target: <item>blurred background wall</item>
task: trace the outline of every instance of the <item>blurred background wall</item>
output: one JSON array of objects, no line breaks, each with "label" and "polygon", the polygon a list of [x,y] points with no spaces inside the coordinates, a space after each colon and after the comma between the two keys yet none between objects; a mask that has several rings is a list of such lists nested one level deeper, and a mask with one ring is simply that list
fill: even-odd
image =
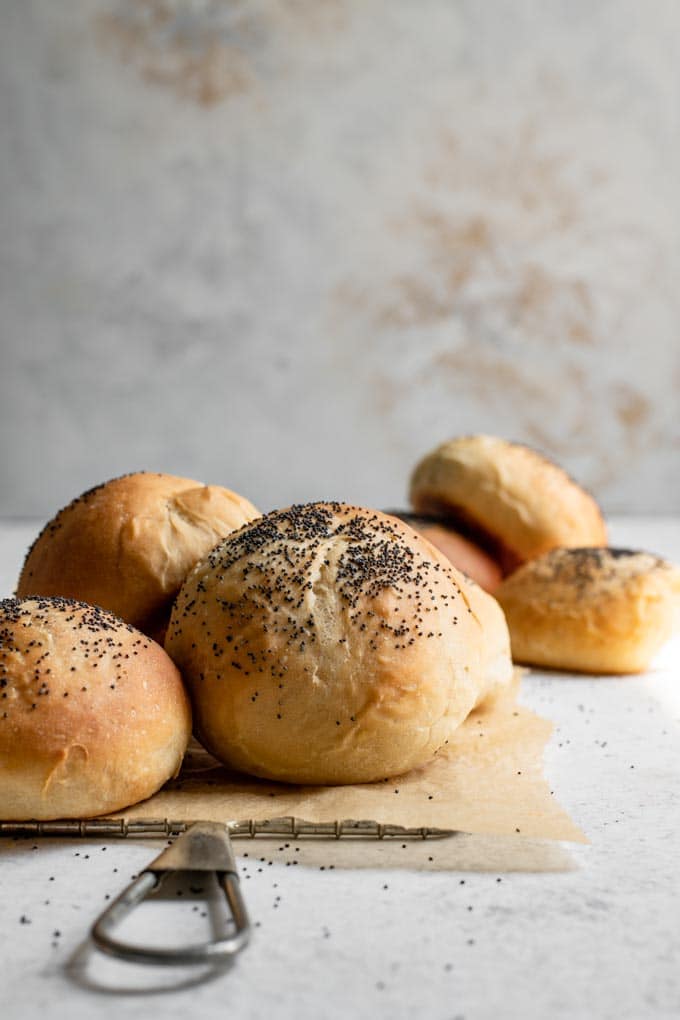
[{"label": "blurred background wall", "polygon": [[265,509],[305,499],[334,497],[381,506],[404,504],[409,469],[431,446],[456,433],[486,431],[526,441],[558,459],[614,512],[680,511],[680,5],[674,0],[84,0],[3,0],[0,10],[0,515],[46,515],[95,482],[129,470],[163,470],[234,487]]}]

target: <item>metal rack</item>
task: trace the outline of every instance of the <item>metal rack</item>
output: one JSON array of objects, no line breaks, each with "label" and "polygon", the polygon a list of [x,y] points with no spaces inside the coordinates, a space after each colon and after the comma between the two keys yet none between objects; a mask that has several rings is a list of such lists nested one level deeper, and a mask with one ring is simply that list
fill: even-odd
[{"label": "metal rack", "polygon": [[[381,823],[371,820],[339,820],[328,822],[309,822],[291,816],[260,821],[252,819],[226,822],[231,838],[282,837],[294,838],[321,837],[334,839],[357,838],[380,840],[394,838],[424,839],[451,836],[454,831],[422,827],[406,827]],[[187,831],[192,822],[163,819],[149,819],[131,820],[108,818],[83,820],[0,822],[0,836],[107,838],[162,838],[175,837]]]}]

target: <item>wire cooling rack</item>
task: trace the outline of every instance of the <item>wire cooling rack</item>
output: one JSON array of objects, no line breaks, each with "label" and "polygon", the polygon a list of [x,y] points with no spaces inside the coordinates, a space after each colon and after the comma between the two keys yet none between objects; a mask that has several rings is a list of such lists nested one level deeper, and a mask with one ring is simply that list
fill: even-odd
[{"label": "wire cooling rack", "polygon": [[[293,817],[284,817],[267,820],[242,820],[226,822],[231,838],[251,838],[271,836],[289,837],[295,839],[310,837],[323,837],[333,839],[354,838],[380,840],[394,838],[426,839],[447,837],[456,834],[450,830],[421,827],[407,827],[381,823],[371,820],[339,820],[328,822],[309,822]],[[0,836],[124,838],[163,838],[177,836],[186,831],[194,822],[163,819],[140,819],[130,820],[109,818],[83,820],[0,822]]]}]

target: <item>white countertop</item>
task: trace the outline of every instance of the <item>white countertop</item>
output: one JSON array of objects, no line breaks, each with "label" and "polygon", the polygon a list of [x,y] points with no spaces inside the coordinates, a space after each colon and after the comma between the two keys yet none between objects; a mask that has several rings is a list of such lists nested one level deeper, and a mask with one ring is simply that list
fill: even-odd
[{"label": "white countertop", "polygon": [[[590,845],[568,847],[576,869],[554,873],[441,872],[325,869],[291,866],[296,847],[284,847],[261,861],[252,842],[235,843],[242,870],[242,887],[255,928],[252,943],[229,970],[211,973],[143,968],[106,959],[83,948],[90,924],[107,903],[158,853],[162,843],[147,841],[0,840],[0,938],[4,959],[2,1020],[46,1015],[72,1018],[143,1016],[153,1011],[164,1017],[303,1018],[427,1017],[436,1020],[489,1020],[501,1017],[639,1020],[680,1016],[680,646],[677,641],[666,648],[655,669],[645,676],[613,679],[530,672],[523,681],[521,700],[557,725],[546,754],[546,768],[554,794],[590,838]],[[648,549],[680,562],[680,522],[667,519],[619,519],[611,524],[612,545]],[[25,548],[38,529],[36,524],[5,522],[0,527],[0,594],[11,593]],[[181,924],[184,940],[202,923],[202,905],[188,896],[152,906],[134,929],[143,934],[157,928],[161,910],[168,931]]]}]

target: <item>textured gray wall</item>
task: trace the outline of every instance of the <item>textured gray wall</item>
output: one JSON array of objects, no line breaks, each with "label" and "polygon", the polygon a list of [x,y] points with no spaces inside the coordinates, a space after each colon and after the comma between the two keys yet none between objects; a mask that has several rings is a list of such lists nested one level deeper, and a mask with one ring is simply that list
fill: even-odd
[{"label": "textured gray wall", "polygon": [[403,502],[409,468],[428,447],[457,432],[490,431],[527,441],[553,455],[594,490],[609,511],[680,511],[680,285],[680,5],[672,0],[532,0],[69,0],[3,0],[0,15],[0,433],[0,515],[48,514],[91,483],[144,466],[235,487],[264,508],[329,495],[379,506]]}]

